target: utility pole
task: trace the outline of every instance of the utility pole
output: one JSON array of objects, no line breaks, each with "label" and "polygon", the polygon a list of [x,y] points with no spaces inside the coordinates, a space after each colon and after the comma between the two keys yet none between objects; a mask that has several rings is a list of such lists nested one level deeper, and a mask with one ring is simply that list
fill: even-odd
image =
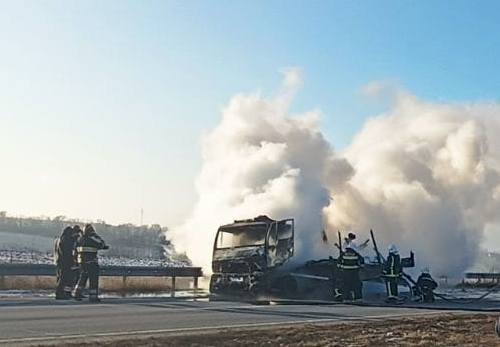
[{"label": "utility pole", "polygon": [[144,225],[143,224],[144,210],[145,209],[141,208],[141,213],[140,222],[140,226]]}]

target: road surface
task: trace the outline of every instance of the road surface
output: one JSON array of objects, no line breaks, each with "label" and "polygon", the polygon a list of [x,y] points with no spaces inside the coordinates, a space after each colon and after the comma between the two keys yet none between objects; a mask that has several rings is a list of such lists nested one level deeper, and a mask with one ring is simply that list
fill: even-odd
[{"label": "road surface", "polygon": [[368,307],[344,305],[280,305],[258,306],[244,303],[230,302],[218,302],[159,299],[109,299],[101,304],[94,304],[70,302],[58,302],[48,299],[39,300],[17,299],[17,300],[0,300],[0,344],[15,345],[35,344],[71,340],[83,340],[130,336],[146,336],[160,334],[190,333],[201,331],[234,328],[307,323],[314,323],[356,320],[381,319],[432,314],[439,311],[410,308],[382,307]]}]

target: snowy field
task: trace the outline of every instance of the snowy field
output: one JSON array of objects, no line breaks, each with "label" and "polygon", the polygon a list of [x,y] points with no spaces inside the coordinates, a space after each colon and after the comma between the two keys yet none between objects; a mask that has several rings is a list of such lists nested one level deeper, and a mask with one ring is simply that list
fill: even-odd
[{"label": "snowy field", "polygon": [[52,252],[54,245],[55,239],[53,239],[46,237],[27,234],[15,233],[0,231],[0,249],[3,250],[36,250],[42,253]]},{"label": "snowy field", "polygon": [[[0,249],[0,264],[5,263],[40,264],[53,264],[54,262],[52,252],[43,252],[27,249]],[[183,262],[165,259],[149,259],[145,258],[141,259],[134,259],[119,257],[108,257],[104,255],[100,255],[99,259],[100,265],[113,266],[166,266],[184,267],[189,265]]]},{"label": "snowy field", "polygon": [[[55,239],[33,235],[25,235],[18,233],[0,232],[0,263],[46,264],[53,264],[53,251]],[[186,262],[167,259],[147,258],[137,258],[113,257],[106,256],[104,251],[100,256],[100,264],[112,266],[175,266],[180,267],[189,265],[185,263]]]}]

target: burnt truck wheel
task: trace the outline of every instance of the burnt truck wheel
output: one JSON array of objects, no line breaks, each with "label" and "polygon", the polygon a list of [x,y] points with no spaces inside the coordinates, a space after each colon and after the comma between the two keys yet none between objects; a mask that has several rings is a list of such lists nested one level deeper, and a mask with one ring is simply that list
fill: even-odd
[{"label": "burnt truck wheel", "polygon": [[224,298],[219,295],[214,294],[210,294],[208,297],[208,301],[210,302],[214,302],[225,301]]},{"label": "burnt truck wheel", "polygon": [[270,300],[257,300],[253,302],[253,304],[259,306],[263,306],[270,305]]},{"label": "burnt truck wheel", "polygon": [[269,292],[263,282],[261,285],[255,288],[251,291],[252,303],[256,305],[269,305],[270,303],[269,296]]},{"label": "burnt truck wheel", "polygon": [[298,297],[298,286],[297,282],[295,278],[291,276],[287,276],[286,278],[285,276],[281,282],[282,291],[283,295],[287,298],[294,299]]}]

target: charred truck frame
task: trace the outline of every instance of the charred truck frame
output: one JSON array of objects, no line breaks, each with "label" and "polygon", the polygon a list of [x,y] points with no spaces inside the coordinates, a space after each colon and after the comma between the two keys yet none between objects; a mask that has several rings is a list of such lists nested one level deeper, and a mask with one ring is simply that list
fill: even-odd
[{"label": "charred truck frame", "polygon": [[[337,259],[330,257],[326,259],[308,261],[299,265],[288,261],[294,256],[294,219],[274,220],[266,216],[260,216],[253,219],[237,220],[233,223],[222,226],[218,229],[213,247],[212,274],[210,282],[210,289],[211,299],[232,299],[257,301],[275,299],[332,299],[335,281],[339,279],[339,270],[337,266]],[[383,265],[380,260],[380,255],[375,248],[377,254],[373,262],[366,262],[360,273],[362,281],[381,281],[382,269]]]},{"label": "charred truck frame", "polygon": [[234,223],[222,226],[218,229],[213,248],[212,274],[210,284],[210,293],[226,297],[236,296],[250,298],[256,298],[269,292],[270,284],[276,269],[282,266],[287,260],[293,256],[294,248],[294,219],[275,221],[263,215],[253,219],[245,220],[236,220]]}]

